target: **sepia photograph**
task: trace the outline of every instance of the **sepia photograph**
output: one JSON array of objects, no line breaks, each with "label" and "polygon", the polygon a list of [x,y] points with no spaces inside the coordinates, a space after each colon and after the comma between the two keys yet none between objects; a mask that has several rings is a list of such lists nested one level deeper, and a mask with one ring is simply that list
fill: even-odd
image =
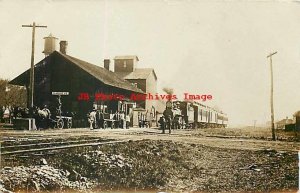
[{"label": "sepia photograph", "polygon": [[82,0],[0,0],[0,136],[0,193],[184,193],[299,193],[300,165],[300,99],[300,46],[300,1],[295,0]]}]

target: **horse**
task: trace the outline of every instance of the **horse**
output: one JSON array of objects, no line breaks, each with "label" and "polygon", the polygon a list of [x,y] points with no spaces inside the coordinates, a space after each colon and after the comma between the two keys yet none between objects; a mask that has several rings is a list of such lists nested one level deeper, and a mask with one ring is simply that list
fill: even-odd
[{"label": "horse", "polygon": [[50,114],[47,110],[43,109],[42,110],[38,109],[37,112],[38,116],[42,119],[49,119],[50,118]]},{"label": "horse", "polygon": [[50,120],[51,115],[49,110],[45,108],[41,110],[40,108],[36,107],[34,107],[33,110],[33,115],[36,121],[36,124],[37,128],[41,128],[40,127],[44,128],[48,128],[50,126],[50,122],[51,118]]}]

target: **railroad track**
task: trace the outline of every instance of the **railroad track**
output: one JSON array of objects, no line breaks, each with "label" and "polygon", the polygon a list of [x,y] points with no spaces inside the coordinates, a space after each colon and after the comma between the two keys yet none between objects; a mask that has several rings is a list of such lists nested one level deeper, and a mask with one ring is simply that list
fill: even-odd
[{"label": "railroad track", "polygon": [[60,145],[73,143],[77,143],[94,142],[92,141],[96,142],[100,140],[101,139],[94,139],[92,140],[82,140],[66,141],[59,141],[40,143],[33,143],[25,144],[13,145],[3,146],[1,147],[1,151],[4,151],[8,149],[20,148],[20,149],[24,148],[28,148],[40,146],[47,146]]},{"label": "railroad track", "polygon": [[[24,136],[19,134],[11,137],[2,137],[0,140],[0,155],[2,155],[7,159],[13,158],[15,155],[19,157],[26,157],[42,155],[46,155],[57,154],[57,151],[62,150],[73,148],[92,146],[97,146],[106,144],[123,143],[129,141],[129,139],[124,140],[120,140],[95,137],[90,134],[83,136],[78,136],[74,137],[64,138],[62,136],[49,134],[51,135],[36,134]],[[155,132],[149,132],[149,134],[155,134]],[[117,130],[116,133],[120,133]],[[13,157],[9,157],[10,154]]]},{"label": "railroad track", "polygon": [[45,152],[73,148],[82,147],[93,146],[97,146],[106,144],[123,143],[129,141],[127,140],[120,140],[100,139],[92,139],[90,140],[67,141],[57,142],[40,143],[32,144],[25,144],[15,145],[5,146],[1,147],[1,150],[0,155],[8,155],[25,154],[37,152]]}]

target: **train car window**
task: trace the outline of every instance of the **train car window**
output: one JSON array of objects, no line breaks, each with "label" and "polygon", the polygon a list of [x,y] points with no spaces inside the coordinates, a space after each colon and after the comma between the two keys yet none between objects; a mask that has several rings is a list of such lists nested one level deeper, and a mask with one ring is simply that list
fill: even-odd
[{"label": "train car window", "polygon": [[208,111],[206,112],[207,122],[209,121],[209,112]]},{"label": "train car window", "polygon": [[200,111],[201,121],[202,119],[202,108]]},{"label": "train car window", "polygon": [[207,122],[209,122],[210,118],[210,112],[207,111]]}]

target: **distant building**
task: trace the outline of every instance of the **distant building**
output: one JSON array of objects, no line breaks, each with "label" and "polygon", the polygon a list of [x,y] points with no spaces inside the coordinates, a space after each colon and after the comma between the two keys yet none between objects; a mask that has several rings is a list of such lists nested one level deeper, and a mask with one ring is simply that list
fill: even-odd
[{"label": "distant building", "polygon": [[288,125],[293,123],[293,119],[288,119],[288,117],[286,117],[286,118],[276,122],[275,124],[275,128],[278,129],[285,129],[285,125]]}]

